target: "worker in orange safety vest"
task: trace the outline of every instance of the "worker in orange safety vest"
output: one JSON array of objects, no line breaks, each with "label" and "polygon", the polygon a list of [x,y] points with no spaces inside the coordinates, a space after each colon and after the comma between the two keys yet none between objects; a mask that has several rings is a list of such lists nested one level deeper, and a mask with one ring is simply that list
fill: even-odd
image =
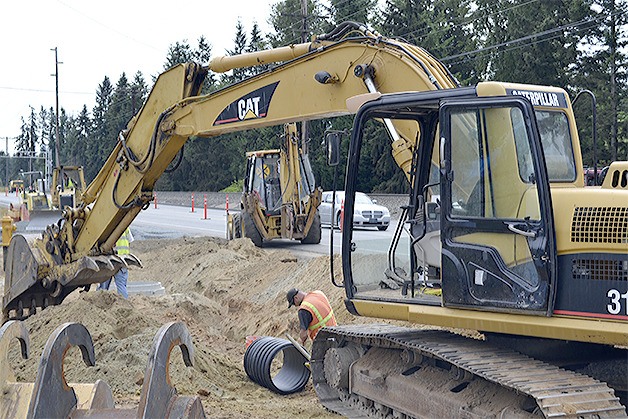
[{"label": "worker in orange safety vest", "polygon": [[293,287],[287,294],[288,307],[297,306],[300,325],[300,338],[303,345],[308,337],[313,340],[321,328],[325,326],[333,326],[337,325],[333,310],[327,298],[323,292],[318,290],[307,293]]}]

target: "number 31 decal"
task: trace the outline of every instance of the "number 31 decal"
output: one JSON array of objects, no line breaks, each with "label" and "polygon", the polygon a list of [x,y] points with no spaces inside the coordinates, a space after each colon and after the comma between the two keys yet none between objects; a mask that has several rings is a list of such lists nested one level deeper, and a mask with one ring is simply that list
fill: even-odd
[{"label": "number 31 decal", "polygon": [[611,314],[615,315],[619,314],[622,310],[622,304],[624,307],[624,312],[628,315],[628,292],[622,294],[617,289],[611,289],[607,292],[607,296],[610,300],[610,304],[607,305],[607,311]]}]

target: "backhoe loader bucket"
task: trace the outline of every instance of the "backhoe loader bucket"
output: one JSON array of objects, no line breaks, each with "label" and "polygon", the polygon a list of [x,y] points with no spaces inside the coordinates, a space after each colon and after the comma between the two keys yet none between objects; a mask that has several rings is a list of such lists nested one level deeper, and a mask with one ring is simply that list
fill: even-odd
[{"label": "backhoe loader bucket", "polygon": [[112,277],[121,267],[136,266],[142,267],[140,260],[132,255],[113,255],[85,256],[74,262],[63,264],[56,264],[51,267],[41,240],[16,234],[12,238],[7,253],[5,271],[5,293],[3,299],[3,320],[12,319],[23,319],[34,314],[38,308],[45,308],[50,305],[60,304],[67,295],[79,287],[102,282]]},{"label": "backhoe loader bucket", "polygon": [[62,211],[58,210],[36,210],[28,212],[28,218],[20,221],[16,223],[17,231],[19,233],[39,233],[44,231],[48,225],[58,223],[56,222],[62,218]]},{"label": "backhoe loader bucket", "polygon": [[181,418],[204,418],[205,414],[199,398],[195,396],[179,396],[170,382],[168,367],[171,351],[176,345],[181,347],[184,361],[187,366],[192,366],[193,348],[190,335],[184,323],[170,323],[163,326],[155,337],[146,370],[144,382],[140,397],[140,406],[136,409],[116,409],[111,389],[105,381],[98,380],[93,384],[67,384],[64,375],[64,358],[71,347],[76,346],[80,348],[84,362],[89,366],[95,366],[95,355],[91,335],[81,323],[66,323],[57,328],[49,338],[43,350],[35,382],[31,383],[16,382],[9,365],[8,348],[12,340],[16,338],[20,341],[23,358],[28,358],[29,342],[28,333],[22,322],[11,321],[0,327],[0,417],[20,418],[79,417],[94,417],[109,418],[132,417],[141,418],[160,417],[168,419]]}]

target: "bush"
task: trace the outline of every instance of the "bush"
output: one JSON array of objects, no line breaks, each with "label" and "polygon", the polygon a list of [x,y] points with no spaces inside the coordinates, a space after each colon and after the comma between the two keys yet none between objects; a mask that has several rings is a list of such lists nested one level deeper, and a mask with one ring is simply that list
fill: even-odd
[{"label": "bush", "polygon": [[231,184],[231,185],[221,190],[220,192],[228,193],[233,192],[242,192],[243,190],[243,179],[235,181]]}]

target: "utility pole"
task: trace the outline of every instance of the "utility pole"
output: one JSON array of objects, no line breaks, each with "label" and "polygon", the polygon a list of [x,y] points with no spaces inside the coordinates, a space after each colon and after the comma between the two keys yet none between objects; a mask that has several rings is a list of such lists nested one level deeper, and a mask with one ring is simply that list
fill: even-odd
[{"label": "utility pole", "polygon": [[[302,29],[301,36],[301,41],[304,43],[308,41],[308,28],[307,22],[308,18],[307,1],[309,0],[301,0]],[[308,142],[309,132],[308,121],[303,121],[301,125],[301,144],[304,155],[308,153]]]},{"label": "utility pole", "polygon": [[9,138],[11,137],[5,137],[6,145],[6,156],[5,175],[5,182],[8,189],[9,183],[8,174],[9,160],[8,155],[9,157]]},{"label": "utility pole", "polygon": [[57,47],[50,50],[55,52],[55,73],[51,75],[55,77],[56,90],[55,88],[56,95],[56,130],[55,151],[55,155],[56,165],[60,166],[59,154],[60,144],[59,115],[59,90],[58,69],[58,65],[63,63],[58,61],[58,52]]}]

